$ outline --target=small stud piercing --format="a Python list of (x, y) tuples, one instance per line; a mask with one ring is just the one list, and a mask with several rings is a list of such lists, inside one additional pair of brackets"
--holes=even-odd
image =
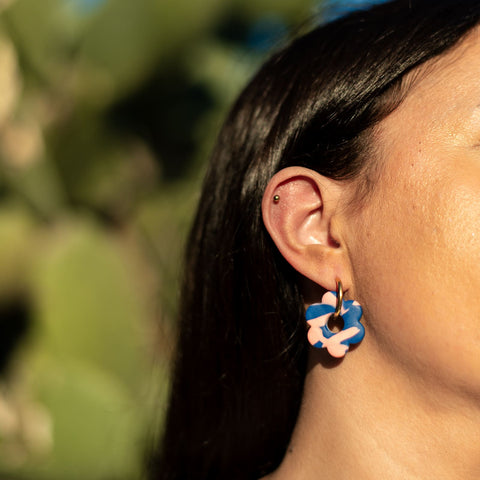
[(273, 202), (276, 204), (279, 203), (280, 199), (280, 196), (279, 195), (275, 195), (273, 198)]

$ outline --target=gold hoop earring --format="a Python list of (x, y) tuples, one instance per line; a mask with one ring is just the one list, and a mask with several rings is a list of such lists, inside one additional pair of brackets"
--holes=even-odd
[[(327, 292), (323, 295), (321, 303), (313, 304), (306, 310), (306, 320), (310, 328), (308, 331), (308, 340), (311, 345), (317, 348), (326, 348), (330, 355), (337, 358), (342, 358), (347, 352), (351, 344), (359, 343), (363, 339), (365, 332), (364, 326), (359, 322), (362, 315), (362, 308), (358, 302), (351, 300), (343, 301), (344, 292), (341, 281), (337, 278), (337, 285), (336, 292), (331, 291)], [(343, 321), (343, 328), (338, 332), (332, 332), (328, 326), (328, 321), (339, 319), (340, 317)]]

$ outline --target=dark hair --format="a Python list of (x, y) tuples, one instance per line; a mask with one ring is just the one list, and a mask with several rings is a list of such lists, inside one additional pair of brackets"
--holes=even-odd
[(260, 70), (243, 92), (231, 111), (220, 134), (205, 181), (196, 218), (189, 238), (180, 308), (180, 334), (165, 432), (159, 451), (151, 460), (151, 479), (237, 479), (258, 478), (274, 470), (283, 458), (298, 414), (306, 370), (307, 352), (302, 298), (296, 274), (279, 254), (264, 227), (261, 214), (262, 195), (269, 180), (280, 169), (293, 165), (302, 165), (334, 179), (368, 178), (365, 169), (371, 129), (401, 102), (402, 82), (406, 74), (425, 62), (455, 46), (480, 20), (480, 1), (472, 0), (395, 0), (350, 15), (314, 29), (274, 55)]

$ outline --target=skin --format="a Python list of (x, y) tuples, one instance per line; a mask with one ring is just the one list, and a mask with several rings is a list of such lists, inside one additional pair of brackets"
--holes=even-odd
[(383, 164), (382, 173), (373, 197), (361, 214), (353, 220), (346, 236), (351, 253), (357, 295), (367, 307), (371, 323), (371, 335), (375, 336), (379, 353), (388, 355), (390, 361), (399, 364), (423, 383), (427, 393), (432, 392), (431, 402), (439, 402), (438, 387), (444, 388), (446, 394), (463, 395), (465, 401), (480, 400), (480, 268), (480, 124), (480, 37), (476, 31), (457, 49), (441, 59), (411, 91), (402, 106), (381, 124), (375, 137)]
[[(322, 207), (323, 235), (307, 234), (292, 240), (293, 229), (282, 230), (287, 215), (277, 214), (267, 200), (277, 191), (286, 210), (302, 203), (302, 197), (284, 188), (292, 174), (270, 185), (264, 203), (264, 217), (267, 228), (286, 259), (307, 278), (306, 296), (315, 300), (321, 287), (331, 289), (338, 274), (348, 289), (347, 298), (356, 299), (364, 308), (365, 340), (341, 362), (331, 363), (322, 351), (312, 349), (301, 412), (285, 460), (269, 479), (408, 479), (463, 480), (480, 478), (480, 245), (480, 34), (475, 30), (455, 49), (426, 66), (398, 109), (380, 124), (373, 135), (380, 172), (374, 190), (361, 209), (348, 209), (348, 202), (357, 186), (332, 183), (301, 170), (294, 170), (296, 185), (316, 184)], [(304, 238), (318, 238), (308, 245)], [(308, 225), (297, 218), (296, 224)]]

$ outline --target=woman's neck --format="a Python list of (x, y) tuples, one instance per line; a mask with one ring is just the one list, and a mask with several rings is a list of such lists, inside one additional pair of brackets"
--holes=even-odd
[(395, 367), (384, 358), (366, 351), (361, 352), (362, 344), (359, 349), (348, 354), (344, 361), (333, 368), (327, 368), (318, 361), (323, 353), (311, 355), (311, 367), (307, 376), (303, 401), (297, 424), (285, 458), (278, 470), (268, 477), (269, 480), (306, 480), (313, 479), (344, 480), (348, 479), (365, 480), (387, 479), (392, 480), (428, 479), (463, 480), (480, 478), (480, 405), (466, 403), (461, 395), (438, 386), (438, 391), (431, 385), (409, 375), (407, 371)]

